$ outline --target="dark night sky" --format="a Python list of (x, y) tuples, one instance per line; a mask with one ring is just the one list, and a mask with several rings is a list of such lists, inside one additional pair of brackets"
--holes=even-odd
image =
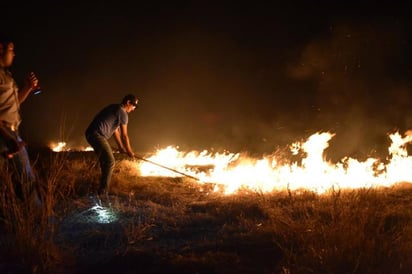
[(371, 1), (352, 4), (348, 1), (276, 1), (168, 1), (147, 1), (130, 5), (120, 1), (95, 4), (56, 1), (47, 5), (42, 2), (24, 4), (10, 3), (1, 9), (1, 29), (13, 37), (16, 44), (16, 56), (12, 71), (20, 85), (26, 73), (33, 69), (37, 74), (45, 93), (28, 98), (22, 107), (23, 121), (21, 129), (23, 136), (29, 144), (45, 144), (62, 139), (72, 145), (86, 145), (83, 132), (94, 115), (106, 104), (119, 102), (126, 93), (135, 93), (140, 99), (140, 107), (130, 115), (129, 135), (135, 150), (144, 152), (168, 145), (179, 145), (183, 150), (198, 149), (227, 149), (233, 152), (245, 151), (267, 153), (322, 130), (338, 133), (331, 143), (331, 153), (338, 157), (367, 153), (383, 148), (385, 154), (388, 143), (387, 133), (397, 129), (403, 131), (412, 125), (411, 54), (412, 26), (406, 6), (398, 4), (371, 4)]

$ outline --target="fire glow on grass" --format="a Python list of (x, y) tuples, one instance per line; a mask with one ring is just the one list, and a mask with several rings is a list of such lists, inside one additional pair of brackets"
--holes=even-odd
[[(336, 135), (328, 132), (319, 132), (312, 135), (304, 142), (296, 142), (289, 146), (292, 155), (305, 155), (298, 161), (292, 162), (274, 153), (260, 158), (252, 158), (243, 153), (211, 153), (206, 150), (202, 151), (181, 152), (175, 147), (170, 146), (156, 151), (151, 157), (145, 158), (150, 161), (199, 179), (199, 183), (211, 183), (216, 184), (216, 191), (222, 191), (226, 194), (230, 194), (242, 189), (248, 189), (253, 191), (266, 192), (288, 190), (294, 191), (304, 189), (316, 192), (320, 194), (332, 189), (352, 189), (376, 187), (386, 187), (402, 182), (412, 182), (412, 156), (407, 155), (406, 144), (412, 141), (412, 137), (403, 137), (398, 133), (390, 134), (391, 144), (388, 149), (389, 155), (385, 165), (379, 158), (369, 158), (364, 161), (360, 161), (346, 156), (336, 163), (325, 161), (324, 151), (329, 145), (329, 141)], [(163, 176), (174, 177), (183, 175), (158, 166), (146, 161), (138, 161), (133, 164), (142, 176)]]

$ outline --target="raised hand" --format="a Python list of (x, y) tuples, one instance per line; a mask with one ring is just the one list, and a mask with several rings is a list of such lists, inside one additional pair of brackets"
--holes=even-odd
[(40, 88), (38, 79), (34, 72), (30, 72), (26, 79), (26, 84), (28, 88), (32, 91), (39, 90)]

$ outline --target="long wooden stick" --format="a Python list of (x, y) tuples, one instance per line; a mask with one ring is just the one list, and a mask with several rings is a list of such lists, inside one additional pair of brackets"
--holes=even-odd
[(137, 156), (133, 157), (135, 158), (152, 164), (163, 168), (174, 172), (185, 176), (196, 180), (199, 181), (200, 181), (200, 179), (196, 177), (190, 175), (179, 171), (168, 167), (154, 162), (150, 160)]

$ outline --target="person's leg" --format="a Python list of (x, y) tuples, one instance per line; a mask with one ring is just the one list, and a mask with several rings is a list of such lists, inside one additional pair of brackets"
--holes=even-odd
[[(23, 147), (16, 155), (17, 160), (20, 166), (19, 167), (20, 170), (23, 175), (25, 180), (29, 182), (33, 182), (37, 179), (33, 171), (30, 161), (28, 153), (26, 147)], [(22, 142), (22, 139), (18, 135), (17, 138), (18, 142)]]
[(96, 135), (94, 136), (88, 136), (87, 139), (89, 143), (93, 148), (98, 156), (101, 170), (101, 177), (100, 184), (98, 192), (100, 194), (104, 194), (108, 191), (110, 184), (115, 164), (115, 161), (111, 147), (107, 139), (102, 136)]
[(108, 141), (104, 139), (103, 145), (103, 149), (101, 153), (99, 158), (101, 167), (102, 174), (99, 191), (99, 194), (106, 194), (109, 188), (115, 164), (115, 161), (111, 147)]
[[(23, 146), (20, 151), (15, 154), (12, 159), (8, 160), (10, 169), (8, 170), (12, 172), (12, 178), (15, 189), (17, 196), (24, 200), (28, 199), (33, 199), (37, 206), (41, 204), (36, 183), (37, 179), (31, 165), (28, 153), (25, 147)], [(16, 140), (19, 142), (22, 142), (22, 140), (18, 133), (19, 132), (14, 132)]]

